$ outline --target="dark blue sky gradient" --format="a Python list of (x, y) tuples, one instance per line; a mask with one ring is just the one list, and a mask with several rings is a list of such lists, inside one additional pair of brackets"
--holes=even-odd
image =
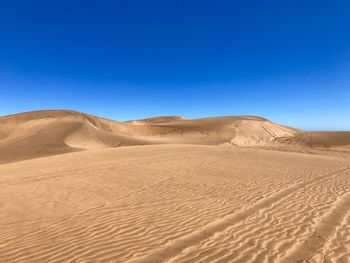
[(67, 1), (9, 0), (0, 2), (0, 115), (39, 109), (73, 109), (119, 120), (123, 120), (162, 115), (179, 115), (189, 118), (223, 115), (259, 115), (284, 124), (311, 130), (350, 130), (350, 1), (344, 0), (296, 1), (215, 1), (167, 0), (93, 1)]

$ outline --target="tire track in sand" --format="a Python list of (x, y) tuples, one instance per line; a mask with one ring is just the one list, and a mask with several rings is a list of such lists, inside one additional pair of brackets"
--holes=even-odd
[(324, 247), (327, 242), (335, 233), (337, 226), (341, 224), (348, 211), (350, 210), (350, 191), (338, 198), (331, 208), (320, 220), (316, 225), (314, 233), (309, 237), (305, 241), (299, 245), (297, 245), (283, 258), (279, 262), (283, 263), (288, 262), (309, 262), (312, 257)]
[[(299, 184), (292, 186), (259, 201), (254, 205), (242, 211), (236, 213), (234, 212), (230, 213), (223, 217), (218, 219), (195, 231), (169, 242), (162, 247), (154, 250), (144, 256), (130, 260), (129, 263), (140, 263), (151, 262), (149, 263), (163, 262), (175, 256), (185, 249), (213, 235), (218, 232), (220, 232), (242, 220), (247, 218), (258, 211), (269, 205), (278, 201), (278, 200), (291, 194), (306, 186), (314, 184), (329, 178), (334, 177), (342, 173), (350, 170), (350, 167), (346, 167), (317, 177)], [(336, 208), (335, 212), (330, 211), (331, 217), (336, 216), (341, 212)], [(350, 202), (350, 196), (345, 199), (345, 206)], [(343, 202), (340, 202), (339, 206), (343, 207)]]

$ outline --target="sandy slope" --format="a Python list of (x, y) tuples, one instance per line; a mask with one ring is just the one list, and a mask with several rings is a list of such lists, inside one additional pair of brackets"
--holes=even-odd
[(13, 115), (5, 116), (0, 118), (0, 163), (15, 161), (75, 151), (92, 148), (110, 147), (124, 145), (133, 145), (146, 143), (140, 139), (129, 136), (127, 128), (125, 125), (112, 121), (73, 111), (37, 111)]
[[(346, 223), (349, 217), (350, 165), (349, 161), (332, 157), (260, 150), (255, 149), (217, 146), (165, 145), (161, 146), (139, 146), (87, 151), (0, 165), (1, 202), (0, 225), (1, 240), (0, 249), (1, 262), (158, 262), (162, 261), (179, 262), (246, 262), (283, 261), (283, 257), (311, 258), (319, 255), (350, 260), (346, 245), (349, 241)], [(317, 232), (321, 243), (309, 242)], [(323, 219), (327, 231), (318, 230)], [(331, 249), (337, 244), (337, 253)]]
[(0, 117), (0, 163), (4, 163), (58, 154), (92, 149), (139, 145), (168, 144), (224, 145), (230, 145), (248, 147), (260, 147), (272, 149), (304, 152), (313, 149), (350, 151), (350, 132), (304, 132), (269, 121), (263, 118), (251, 116), (234, 116), (186, 120), (176, 116), (160, 117), (124, 122), (118, 122), (74, 111), (53, 110), (51, 111), (36, 111)]
[(0, 262), (246, 262), (350, 262), (350, 170), (349, 133), (305, 133), (255, 117), (225, 117), (190, 120), (172, 116), (147, 119), (122, 123), (71, 111), (41, 111), (0, 117)]
[(277, 138), (273, 141), (279, 144), (283, 144), (291, 146), (301, 147), (308, 148), (329, 149), (344, 150), (350, 150), (350, 132), (298, 132), (293, 136), (282, 138), (284, 137)]
[(159, 144), (193, 144), (216, 145), (227, 143), (242, 146), (252, 146), (263, 145), (279, 137), (288, 137), (295, 134), (297, 130), (273, 123), (263, 118), (246, 116), (238, 117), (224, 117), (188, 120), (178, 117), (160, 117), (136, 121), (120, 122), (105, 119), (82, 113), (71, 111), (36, 111), (0, 117), (0, 163), (22, 160), (56, 154), (90, 149), (136, 145)]

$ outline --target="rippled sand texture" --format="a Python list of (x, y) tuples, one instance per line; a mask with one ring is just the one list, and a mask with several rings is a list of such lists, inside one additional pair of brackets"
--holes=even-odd
[(346, 262), (350, 260), (349, 249), (350, 161), (334, 157), (220, 146), (161, 145), (157, 146), (141, 146), (96, 150), (66, 154), (0, 165), (0, 234), (0, 262), (279, 262), (296, 262), (301, 259), (313, 262)]
[(150, 262), (331, 262), (350, 262), (350, 132), (305, 132), (271, 122), (263, 118), (250, 116), (209, 118), (192, 120), (186, 120), (180, 117), (162, 117), (126, 122), (117, 122), (73, 111), (40, 111), (0, 117), (0, 262)]

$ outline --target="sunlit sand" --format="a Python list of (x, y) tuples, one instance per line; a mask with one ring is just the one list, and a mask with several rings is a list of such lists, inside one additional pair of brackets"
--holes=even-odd
[(0, 262), (252, 262), (350, 262), (350, 132), (305, 132), (268, 121), (263, 118), (251, 116), (207, 118), (189, 120), (173, 116), (123, 122), (118, 122), (72, 111), (40, 111), (0, 117)]

